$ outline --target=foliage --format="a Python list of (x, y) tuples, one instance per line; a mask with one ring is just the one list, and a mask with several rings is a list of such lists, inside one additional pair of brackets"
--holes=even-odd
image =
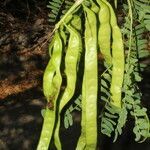
[(54, 23), (58, 21), (60, 19), (59, 16), (62, 17), (68, 10), (73, 4), (74, 2), (74, 0), (53, 0), (48, 2), (50, 3), (46, 6), (50, 9), (50, 12), (48, 16), (49, 16), (49, 21), (50, 23)]
[[(122, 26), (122, 32), (124, 40), (125, 50), (127, 51), (125, 72), (123, 89), (122, 89), (124, 97), (122, 97), (123, 104), (123, 108), (120, 110), (115, 107), (109, 103), (111, 95), (109, 91), (111, 79), (111, 69), (107, 65), (105, 70), (101, 77), (101, 100), (107, 103), (105, 105), (105, 109), (103, 112), (101, 119), (101, 132), (107, 136), (111, 137), (112, 132), (115, 132), (114, 142), (117, 138), (122, 133), (122, 129), (126, 122), (128, 114), (129, 112), (135, 119), (135, 128), (134, 126), (133, 131), (136, 137), (135, 140), (138, 141), (143, 140), (142, 137), (149, 137), (149, 121), (148, 117), (146, 113), (147, 109), (141, 106), (141, 98), (142, 94), (141, 94), (137, 84), (139, 82), (143, 79), (142, 78), (139, 71), (143, 71), (147, 64), (140, 63), (140, 60), (148, 57), (150, 54), (147, 48), (148, 40), (143, 36), (145, 32), (150, 31), (149, 26), (150, 16), (149, 11), (150, 9), (148, 5), (149, 1), (141, 1), (140, 2), (136, 1), (133, 1), (131, 10), (133, 11), (132, 18), (134, 19), (132, 24), (132, 28), (130, 28), (131, 20), (130, 22), (128, 14), (125, 13), (129, 11), (129, 6), (126, 4), (124, 4), (125, 22)], [(130, 38), (132, 38), (131, 45), (130, 44)], [(64, 122), (65, 125), (66, 118)]]
[[(98, 99), (101, 101), (98, 103), (102, 104), (103, 108), (98, 115), (101, 126), (101, 132), (106, 135), (110, 137), (114, 136), (114, 142), (117, 140), (118, 136), (122, 134), (123, 129), (129, 116), (135, 119), (135, 124), (133, 130), (135, 137), (135, 141), (142, 142), (150, 136), (150, 123), (149, 119), (147, 115), (147, 109), (141, 105), (141, 100), (142, 94), (137, 84), (142, 81), (141, 72), (145, 69), (146, 65), (141, 62), (150, 55), (147, 49), (148, 42), (146, 36), (145, 38), (145, 33), (150, 31), (150, 0), (127, 0), (122, 4), (123, 8), (123, 21), (121, 25), (122, 38), (124, 43), (125, 59), (125, 65), (122, 89), (121, 90), (121, 107), (114, 106), (112, 102), (113, 101), (112, 96), (113, 94), (110, 89), (112, 84), (113, 73), (113, 64), (109, 66), (105, 60), (100, 60), (100, 67), (104, 68), (98, 77), (99, 79), (99, 88), (100, 96)], [(49, 2), (48, 6), (51, 10), (50, 15), (50, 22), (57, 22), (57, 19), (62, 18), (55, 26), (54, 32), (59, 29), (62, 24), (65, 26), (62, 28), (65, 36), (66, 34), (65, 44), (68, 44), (68, 37), (69, 39), (67, 28), (68, 28), (67, 24), (71, 22), (75, 15), (81, 16), (86, 14), (82, 9), (80, 11), (80, 7), (76, 7), (72, 2), (57, 0), (53, 0), (53, 2)], [(75, 110), (82, 111), (82, 119), (81, 126), (84, 127), (83, 120), (85, 119), (83, 115), (85, 107), (82, 96), (84, 97), (80, 91), (79, 97), (74, 101), (71, 97), (71, 101), (70, 105), (66, 105), (64, 116), (64, 125), (66, 129), (73, 125), (73, 121), (72, 112)], [(99, 10), (98, 5), (96, 0), (90, 1), (84, 1), (84, 4), (92, 10), (96, 14)], [(85, 15), (83, 20), (79, 23), (79, 22), (73, 27), (78, 30), (80, 35), (84, 36), (84, 33), (82, 31), (87, 27), (83, 26), (85, 20), (87, 19)], [(115, 9), (117, 9), (117, 0), (114, 1)], [(85, 44), (84, 37), (82, 43)], [(81, 22), (79, 29), (77, 27)], [(112, 33), (110, 33), (113, 39)], [(84, 138), (78, 140), (84, 140)], [(80, 72), (81, 70), (76, 70)], [(83, 136), (81, 132), (81, 137)]]

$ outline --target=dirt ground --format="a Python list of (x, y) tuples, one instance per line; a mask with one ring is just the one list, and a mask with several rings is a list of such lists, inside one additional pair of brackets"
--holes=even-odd
[[(45, 107), (45, 100), (42, 93), (42, 77), (43, 71), (48, 60), (47, 49), (48, 49), (47, 44), (45, 41), (52, 27), (48, 24), (47, 17), (46, 1), (23, 1), (21, 4), (18, 0), (13, 1), (10, 0), (6, 1), (0, 2), (0, 150), (35, 150), (39, 137), (42, 125), (41, 109)], [(42, 43), (46, 43), (41, 47)]]
[[(1, 0), (0, 5), (0, 150), (35, 150), (39, 139), (43, 120), (41, 114), (41, 109), (45, 108), (46, 102), (42, 92), (42, 81), (43, 71), (49, 59), (48, 53), (48, 41), (49, 35), (52, 30), (53, 26), (48, 23), (47, 18), (48, 11), (46, 7), (47, 0), (26, 0), (21, 2), (18, 0)], [(141, 150), (150, 150), (150, 139), (141, 144), (134, 143), (134, 136), (132, 133), (132, 127), (133, 125), (132, 120), (129, 120), (124, 130), (124, 133), (116, 143), (112, 143), (112, 140), (102, 136), (100, 143), (101, 150), (134, 150), (132, 149)], [(61, 137), (64, 143), (62, 148), (65, 150), (73, 150), (76, 142), (76, 138), (79, 134), (80, 127), (78, 118), (75, 122), (73, 126), (66, 130), (62, 126), (61, 133)], [(149, 109), (148, 113), (150, 117), (150, 71), (148, 70), (143, 73), (143, 80), (140, 86), (143, 93), (143, 104)], [(76, 113), (74, 118), (80, 117), (80, 113)]]

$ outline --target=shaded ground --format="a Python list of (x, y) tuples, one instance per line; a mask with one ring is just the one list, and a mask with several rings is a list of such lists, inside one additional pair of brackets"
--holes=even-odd
[[(48, 61), (48, 56), (47, 51), (48, 47), (46, 41), (52, 28), (47, 21), (47, 16), (46, 1), (42, 0), (26, 0), (21, 2), (21, 4), (19, 0), (2, 0), (0, 3), (0, 150), (35, 150), (37, 145), (42, 125), (41, 109), (45, 107), (45, 100), (42, 93), (42, 79), (43, 71)], [(134, 143), (134, 136), (132, 133), (132, 127), (133, 125), (132, 120), (129, 120), (124, 133), (117, 142), (113, 144), (111, 140), (105, 137), (102, 137), (101, 146), (101, 150), (131, 150), (135, 149), (140, 150), (150, 150), (150, 141), (147, 141), (141, 144)], [(74, 113), (75, 124), (66, 131), (62, 126), (61, 135), (64, 142), (63, 146), (64, 150), (73, 150), (75, 143), (76, 137), (80, 136), (78, 131), (80, 127), (79, 123), (80, 115), (79, 113)], [(150, 79), (150, 72), (148, 71), (143, 74), (145, 78), (141, 84), (141, 88), (143, 93), (143, 104), (148, 108), (150, 108)], [(150, 116), (150, 109), (148, 113)]]
[(44, 108), (45, 102), (42, 93), (41, 87), (42, 77), (43, 71), (48, 60), (47, 49), (47, 42), (41, 47), (42, 43), (44, 43), (47, 38), (48, 33), (52, 31), (47, 21), (47, 16), (46, 1), (30, 1), (26, 0), (21, 2), (17, 0), (9, 0), (7, 1), (1, 1), (0, 4), (0, 150), (11, 150), (16, 149), (27, 150), (31, 150), (35, 149), (38, 141), (42, 124), (41, 109)]
[(1, 115), (0, 122), (0, 131), (1, 129), (0, 136), (0, 150), (15, 150), (13, 149), (20, 150), (18, 149), (25, 150), (34, 150), (37, 144), (39, 137), (41, 128), (42, 120), (41, 114), (40, 111), (43, 106), (44, 108), (44, 101), (42, 96), (41, 91), (36, 88), (33, 88), (23, 93), (19, 94), (15, 96), (12, 96), (6, 100), (2, 102), (1, 101), (0, 112), (0, 117)]

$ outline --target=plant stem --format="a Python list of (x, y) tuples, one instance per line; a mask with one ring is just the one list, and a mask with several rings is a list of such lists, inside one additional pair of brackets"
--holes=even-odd
[(84, 1), (82, 0), (77, 0), (72, 6), (66, 13), (62, 18), (55, 26), (54, 30), (52, 31), (55, 32), (57, 30), (67, 17), (69, 15)]
[(129, 45), (128, 55), (128, 59), (127, 60), (131, 59), (130, 58), (131, 49), (132, 45), (132, 37), (133, 31), (132, 27), (133, 23), (133, 19), (132, 14), (133, 16), (132, 10), (131, 1), (130, 0), (126, 0), (128, 1), (129, 12), (130, 22), (130, 32)]

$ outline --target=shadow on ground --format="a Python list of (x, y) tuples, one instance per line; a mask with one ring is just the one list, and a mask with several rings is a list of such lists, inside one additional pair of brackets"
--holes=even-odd
[(40, 90), (39, 90), (35, 88), (17, 95), (18, 96), (12, 96), (7, 98), (7, 100), (0, 101), (0, 150), (28, 150), (34, 150), (36, 147), (39, 137), (42, 124), (41, 110), (44, 106), (44, 101)]

